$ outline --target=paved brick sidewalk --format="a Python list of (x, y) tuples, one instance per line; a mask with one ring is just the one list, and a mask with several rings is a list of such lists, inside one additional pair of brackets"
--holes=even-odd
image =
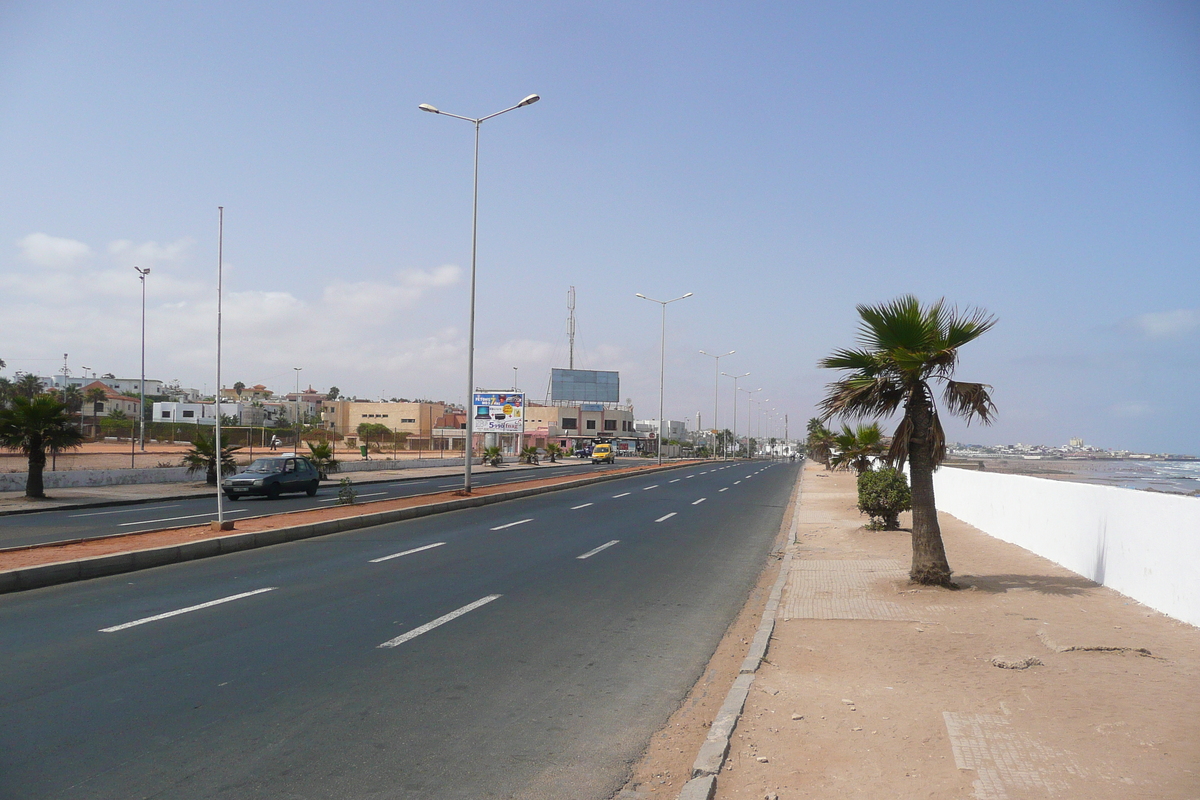
[(948, 516), (940, 516), (949, 558), (962, 591), (920, 588), (908, 585), (909, 532), (867, 532), (855, 507), (854, 476), (807, 466), (793, 554), (766, 660), (758, 670), (717, 784), (717, 800), (830, 797), (1014, 800), (1018, 798), (1200, 798), (1200, 630), (1167, 617), (1017, 547), (992, 538)]

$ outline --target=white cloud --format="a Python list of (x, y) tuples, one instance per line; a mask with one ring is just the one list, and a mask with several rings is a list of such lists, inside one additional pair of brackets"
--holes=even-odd
[(40, 266), (62, 269), (69, 268), (86, 260), (92, 256), (92, 250), (87, 244), (75, 240), (51, 236), (36, 231), (24, 237), (17, 242), (23, 259)]
[(115, 262), (125, 267), (136, 266), (147, 268), (166, 263), (180, 263), (186, 259), (195, 242), (191, 237), (185, 237), (164, 246), (152, 241), (137, 244), (129, 240), (116, 240), (110, 243), (106, 249)]
[(458, 282), (461, 271), (456, 265), (444, 265), (428, 271), (413, 269), (401, 271), (395, 283), (380, 281), (348, 282), (335, 282), (325, 287), (322, 298), (322, 307), (345, 313), (365, 315), (388, 313), (397, 309), (413, 307), (430, 289), (449, 287)]
[(1129, 322), (1133, 327), (1147, 337), (1157, 339), (1179, 337), (1200, 328), (1200, 309), (1179, 309), (1170, 311), (1146, 313), (1132, 318)]

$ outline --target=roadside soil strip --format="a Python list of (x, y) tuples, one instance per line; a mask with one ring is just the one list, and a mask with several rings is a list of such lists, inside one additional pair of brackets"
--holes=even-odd
[[(179, 546), (201, 541), (228, 538), (254, 532), (271, 531), (288, 527), (351, 518), (395, 510), (439, 505), (465, 498), (458, 492), (439, 492), (408, 497), (282, 513), (236, 521), (236, 531), (214, 531), (208, 525), (181, 527), (141, 533), (137, 532), (88, 540), (32, 546), (0, 552), (0, 573), (45, 565), (73, 562), (104, 556)], [(528, 480), (519, 485), (476, 486), (470, 497), (484, 497), (503, 494), (529, 488), (583, 485), (612, 477), (677, 468), (682, 465), (675, 464), (662, 468), (652, 465), (605, 471), (600, 475), (568, 475)]]

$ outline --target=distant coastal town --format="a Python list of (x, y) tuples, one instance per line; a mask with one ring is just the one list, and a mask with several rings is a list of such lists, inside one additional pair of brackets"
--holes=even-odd
[(1084, 444), (1082, 438), (1072, 438), (1068, 445), (1058, 446), (1035, 444), (987, 445), (952, 443), (947, 445), (947, 454), (952, 458), (972, 459), (977, 458), (1003, 458), (1033, 460), (1050, 459), (1079, 460), (1119, 460), (1198, 461), (1200, 457), (1193, 455), (1160, 453), (1156, 454), (1140, 453), (1127, 450), (1104, 449)]

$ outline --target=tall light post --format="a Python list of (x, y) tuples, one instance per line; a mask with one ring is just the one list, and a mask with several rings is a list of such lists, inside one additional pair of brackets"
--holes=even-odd
[(299, 449), (301, 425), (300, 407), (299, 382), (300, 373), (303, 367), (293, 367), (295, 375), (296, 429), (296, 434), (295, 449)]
[[(747, 420), (748, 456), (753, 457), (753, 452), (750, 446), (750, 440), (753, 435), (752, 418), (752, 410), (753, 394), (762, 391), (762, 387), (754, 390), (742, 389), (748, 395), (747, 410)], [(735, 386), (735, 397), (737, 390)]]
[(226, 522), (223, 513), (223, 500), (222, 483), (223, 479), (220, 398), (221, 374), (222, 311), (223, 241), (223, 207), (218, 207), (219, 215), (218, 259), (218, 279), (216, 371), (215, 425), (214, 429), (213, 454), (216, 464), (217, 486), (217, 521), (211, 526), (218, 530), (228, 530), (233, 528), (233, 521)]
[(701, 349), (700, 354), (715, 358), (714, 393), (714, 411), (713, 422), (715, 434), (714, 441), (714, 458), (717, 443), (716, 436), (719, 436), (718, 412), (719, 408), (719, 379), (720, 375), (719, 366), (719, 359), (735, 353), (737, 351), (730, 351), (727, 353), (718, 355), (710, 354)]
[(474, 340), (476, 293), (477, 218), (478, 196), (479, 133), (482, 122), (513, 110), (538, 102), (541, 98), (536, 94), (530, 94), (514, 106), (481, 118), (471, 118), (444, 112), (429, 104), (418, 105), (420, 110), (467, 121), (473, 123), (475, 127), (471, 262), (470, 309), (468, 352), (466, 411), (466, 431), (464, 459), (464, 493), (471, 493), (471, 468), (473, 446)]
[(140, 450), (145, 453), (145, 412), (144, 408), (145, 394), (144, 390), (145, 358), (145, 295), (146, 287), (145, 278), (151, 271), (149, 267), (144, 269), (134, 266), (139, 275), (139, 279), (141, 283), (142, 306), (141, 339), (141, 366), (139, 412), (140, 416), (139, 429)]
[(737, 415), (736, 411), (737, 401), (737, 394), (738, 390), (737, 381), (741, 378), (749, 376), (752, 373), (748, 372), (741, 375), (731, 375), (727, 373), (720, 373), (725, 376), (732, 378), (734, 382), (733, 405), (733, 428), (732, 432), (736, 453), (737, 439), (736, 433), (737, 421)]
[(513, 392), (516, 393), (518, 389), (518, 366), (513, 366), (514, 375)]
[(662, 329), (660, 343), (660, 373), (659, 410), (658, 465), (662, 464), (662, 453), (665, 440), (664, 433), (663, 407), (665, 366), (665, 314), (667, 305), (674, 302), (690, 297), (694, 294), (689, 292), (684, 295), (667, 301), (662, 301), (650, 298), (640, 293), (636, 293), (636, 297), (660, 304), (662, 311)]

